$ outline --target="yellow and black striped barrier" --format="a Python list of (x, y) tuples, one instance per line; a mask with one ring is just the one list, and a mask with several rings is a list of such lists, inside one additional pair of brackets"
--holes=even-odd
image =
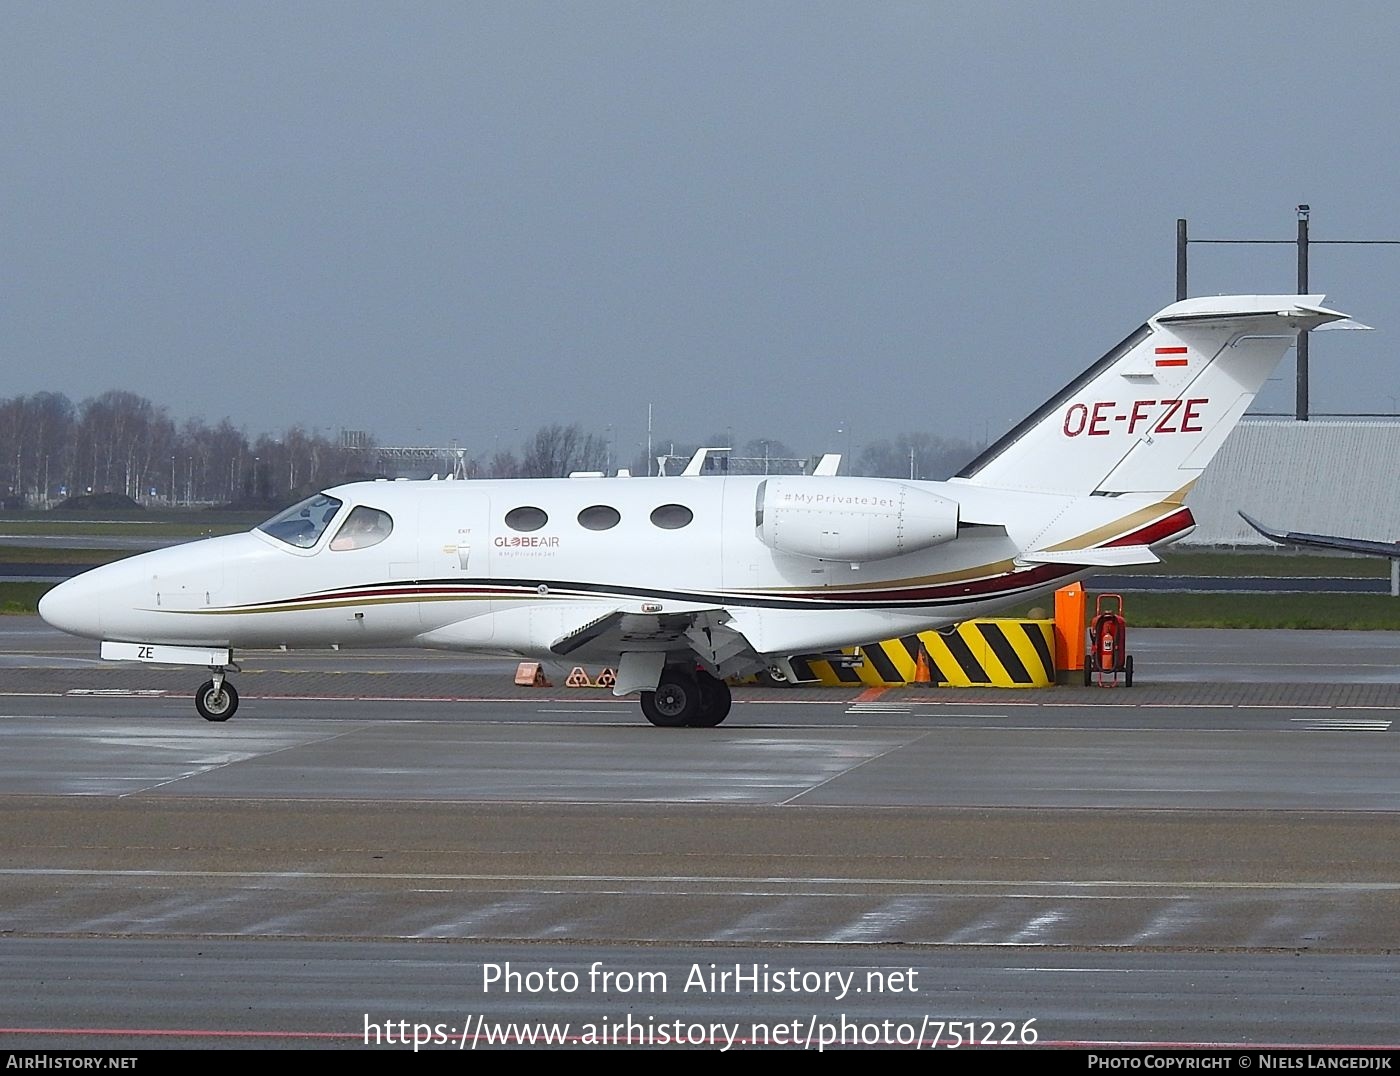
[(830, 686), (899, 686), (918, 682), (918, 661), (921, 647), (928, 655), (928, 682), (936, 686), (1046, 687), (1055, 685), (1054, 620), (989, 619), (969, 621), (949, 630), (924, 632), (845, 651), (851, 661), (794, 658), (791, 663), (799, 681), (812, 680)]

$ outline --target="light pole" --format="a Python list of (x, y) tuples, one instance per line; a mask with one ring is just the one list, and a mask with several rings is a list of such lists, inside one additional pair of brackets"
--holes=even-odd
[[(1176, 298), (1180, 301), (1188, 297), (1187, 250), (1189, 244), (1249, 245), (1297, 245), (1297, 285), (1299, 294), (1307, 294), (1309, 289), (1309, 250), (1311, 245), (1385, 245), (1400, 246), (1400, 240), (1311, 240), (1309, 235), (1310, 205), (1300, 204), (1296, 205), (1297, 220), (1297, 237), (1291, 240), (1239, 239), (1188, 239), (1187, 219), (1177, 219), (1176, 280)], [(1297, 421), (1309, 421), (1309, 333), (1305, 331), (1298, 334), (1296, 380), (1295, 417)]]
[[(1307, 421), (1309, 417), (1309, 333), (1305, 330), (1298, 334), (1297, 343), (1295, 417), (1296, 421)], [(1297, 207), (1297, 282), (1298, 294), (1308, 294), (1308, 258), (1310, 205), (1300, 203)]]

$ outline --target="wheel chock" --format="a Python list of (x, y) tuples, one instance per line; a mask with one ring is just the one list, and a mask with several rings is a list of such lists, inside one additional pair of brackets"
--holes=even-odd
[(574, 667), (569, 674), (565, 682), (565, 686), (570, 688), (589, 687), (594, 686), (593, 682), (582, 667)]
[(517, 686), (536, 687), (547, 687), (552, 686), (545, 676), (541, 664), (536, 662), (523, 662), (518, 665), (514, 681)]

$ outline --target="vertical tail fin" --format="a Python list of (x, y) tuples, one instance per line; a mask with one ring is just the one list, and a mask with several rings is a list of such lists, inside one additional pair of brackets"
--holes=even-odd
[(960, 472), (955, 479), (980, 486), (1075, 495), (1149, 493), (1167, 497), (1187, 489), (1205, 468), (1298, 333), (1347, 316), (1321, 307), (1322, 296), (1226, 296), (1183, 300), (1159, 312)]

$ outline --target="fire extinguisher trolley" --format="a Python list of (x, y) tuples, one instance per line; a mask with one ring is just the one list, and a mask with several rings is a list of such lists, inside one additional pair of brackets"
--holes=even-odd
[(1123, 600), (1120, 594), (1102, 594), (1095, 597), (1095, 613), (1088, 630), (1089, 638), (1085, 658), (1084, 674), (1085, 686), (1090, 686), (1096, 673), (1102, 686), (1110, 686), (1106, 678), (1111, 676), (1115, 685), (1119, 674), (1123, 676), (1124, 686), (1131, 687), (1133, 683), (1133, 659), (1126, 648), (1126, 623), (1123, 613)]

